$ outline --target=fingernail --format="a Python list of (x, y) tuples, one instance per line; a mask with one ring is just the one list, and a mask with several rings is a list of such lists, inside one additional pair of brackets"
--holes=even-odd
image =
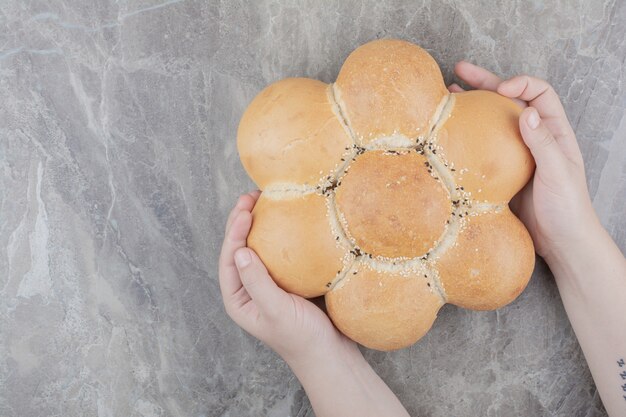
[(539, 116), (536, 110), (532, 109), (528, 117), (527, 122), (530, 128), (535, 130), (538, 126), (540, 121)]
[(251, 257), (248, 251), (249, 250), (244, 249), (242, 250), (238, 250), (235, 254), (235, 262), (238, 268), (244, 268), (249, 265), (251, 261)]

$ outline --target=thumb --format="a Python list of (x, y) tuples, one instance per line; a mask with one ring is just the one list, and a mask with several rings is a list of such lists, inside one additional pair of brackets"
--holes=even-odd
[(541, 119), (537, 111), (534, 107), (528, 107), (522, 111), (519, 120), (520, 130), (524, 141), (530, 150), (534, 158), (538, 172), (551, 176), (557, 176), (564, 171), (564, 165), (565, 157), (559, 145), (553, 135)]
[(273, 280), (270, 276), (265, 266), (253, 250), (244, 247), (237, 250), (234, 255), (235, 261), (240, 277), (242, 283), (252, 300), (256, 303), (260, 311), (267, 313), (275, 312), (283, 301), (286, 294)]

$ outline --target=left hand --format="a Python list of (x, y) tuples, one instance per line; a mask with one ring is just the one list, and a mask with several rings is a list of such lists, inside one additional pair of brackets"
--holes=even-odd
[[(534, 177), (510, 202), (511, 209), (525, 225), (532, 237), (536, 251), (550, 264), (551, 260), (568, 258), (570, 254), (576, 252), (581, 243), (587, 244), (590, 235), (602, 227), (595, 214), (586, 185), (583, 159), (573, 131), (557, 93), (546, 81), (534, 77), (523, 75), (504, 80), (485, 69), (461, 60), (455, 67), (455, 73), (472, 87), (496, 92), (517, 102), (523, 110), (520, 115), (519, 122), (520, 133), (536, 162)], [(453, 84), (448, 88), (452, 92), (463, 91), (458, 85)]]
[(229, 216), (219, 262), (219, 281), (226, 312), (239, 326), (268, 345), (288, 362), (310, 360), (314, 361), (326, 355), (334, 355), (347, 352), (351, 354), (360, 353), (355, 343), (337, 330), (325, 313), (313, 303), (300, 296), (286, 292), (275, 284), (263, 263), (252, 249), (246, 247), (246, 240), (252, 224), (251, 212), (260, 194), (258, 190), (241, 196)]

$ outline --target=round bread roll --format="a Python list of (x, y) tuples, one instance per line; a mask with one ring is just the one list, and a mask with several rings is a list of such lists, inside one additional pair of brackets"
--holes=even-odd
[(329, 316), (339, 330), (357, 342), (372, 349), (393, 350), (410, 346), (426, 334), (433, 324), (440, 308), (447, 303), (475, 310), (497, 309), (513, 301), (525, 289), (534, 268), (534, 248), (527, 230), (508, 208), (509, 200), (529, 181), (535, 164), (519, 133), (518, 120), (521, 109), (512, 101), (493, 92), (475, 91), (451, 94), (446, 90), (440, 70), (431, 56), (419, 46), (401, 40), (383, 39), (365, 44), (350, 54), (340, 71), (337, 82), (329, 85), (306, 78), (283, 79), (267, 87), (252, 101), (242, 117), (236, 141), (243, 166), (263, 192), (252, 212), (253, 224), (246, 244), (258, 254), (276, 283), (285, 290), (306, 297), (324, 296)]

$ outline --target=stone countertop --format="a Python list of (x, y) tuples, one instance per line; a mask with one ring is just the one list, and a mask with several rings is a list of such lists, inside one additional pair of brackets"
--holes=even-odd
[[(503, 2), (487, 6), (479, 1), (332, 1), (225, 1), (143, 0), (133, 1), (6, 1), (0, 11), (0, 334), (0, 416), (313, 416), (310, 405), (299, 383), (279, 357), (237, 327), (223, 312), (216, 267), (226, 216), (238, 195), (253, 188), (238, 159), (235, 143), (237, 123), (248, 102), (267, 84), (287, 76), (305, 76), (332, 82), (347, 54), (360, 44), (379, 37), (399, 37), (420, 44), (432, 53), (450, 83), (454, 63), (464, 58), (506, 76), (527, 72), (549, 80), (561, 96), (582, 148), (591, 196), (604, 225), (625, 251), (626, 247), (626, 128), (624, 82), (626, 2), (615, 1)], [(515, 302), (498, 311), (477, 313), (446, 305), (429, 334), (411, 348), (389, 353), (364, 350), (367, 359), (415, 416), (606, 416), (548, 268), (539, 260), (529, 287)]]

